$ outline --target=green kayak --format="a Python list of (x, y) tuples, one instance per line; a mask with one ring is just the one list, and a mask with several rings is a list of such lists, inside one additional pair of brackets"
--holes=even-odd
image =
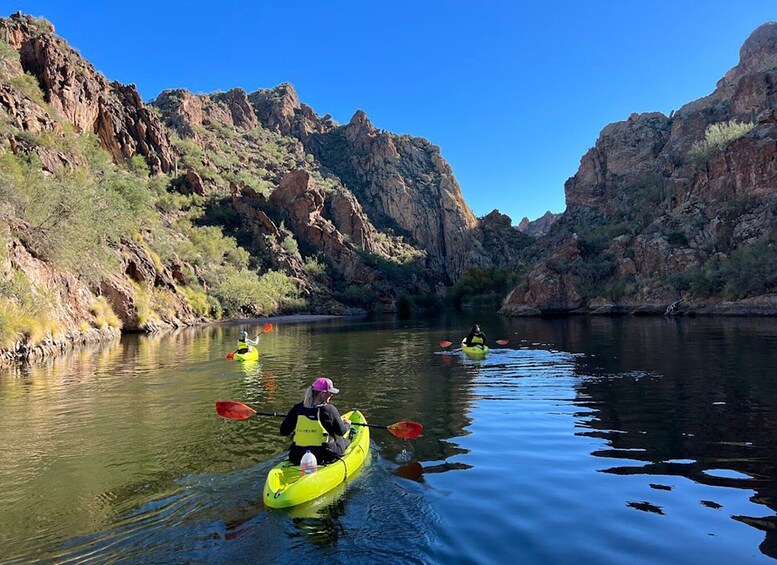
[(462, 340), (461, 347), (462, 351), (468, 356), (474, 359), (481, 359), (485, 358), (489, 351), (489, 347), (483, 344), (478, 344), (471, 346), (466, 346), (464, 340)]
[(227, 356), (232, 360), (239, 361), (259, 360), (259, 352), (258, 348), (254, 347), (249, 347), (249, 349), (247, 352), (243, 353), (234, 352)]
[[(329, 464), (318, 466), (317, 472), (307, 475), (300, 475), (300, 465), (294, 465), (286, 459), (271, 469), (268, 475), (264, 486), (263, 499), (266, 506), (274, 508), (285, 508), (295, 506), (312, 500), (332, 490), (354, 474), (361, 466), (369, 453), (369, 428), (365, 426), (352, 426), (354, 431), (350, 444), (341, 459)], [(366, 424), (366, 418), (358, 411), (345, 413), (344, 417), (357, 424)]]

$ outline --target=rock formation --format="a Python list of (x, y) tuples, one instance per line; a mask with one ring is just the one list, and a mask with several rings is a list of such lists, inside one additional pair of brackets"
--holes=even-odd
[[(777, 82), (777, 22), (760, 26), (741, 47), (739, 64), (725, 75), (711, 95), (683, 106), (668, 117), (660, 113), (634, 114), (626, 120), (605, 126), (593, 148), (582, 158), (579, 170), (565, 185), (567, 209), (542, 244), (546, 258), (506, 300), (502, 312), (508, 314), (535, 311), (595, 309), (605, 295), (628, 311), (651, 309), (662, 312), (666, 305), (683, 296), (685, 311), (710, 312), (706, 299), (721, 300), (708, 294), (722, 291), (739, 298), (777, 290), (777, 281), (764, 280), (760, 286), (741, 284), (720, 289), (713, 279), (706, 295), (699, 282), (719, 268), (728, 273), (736, 261), (745, 261), (762, 246), (770, 257), (777, 253), (777, 187), (777, 99), (771, 86)], [(693, 158), (693, 146), (705, 140), (705, 132), (712, 123), (723, 129), (735, 124), (751, 125), (752, 130), (709, 151), (701, 161)], [(582, 238), (581, 253), (575, 256), (564, 251), (573, 233)], [(561, 273), (551, 266), (564, 256), (565, 268)]]
[(167, 133), (155, 115), (144, 106), (135, 87), (108, 81), (62, 39), (53, 34), (53, 28), (47, 28), (45, 22), (19, 13), (0, 21), (0, 30), (10, 46), (18, 51), (23, 70), (36, 78), (44, 92), (47, 103), (79, 132), (89, 132), (97, 134), (104, 147), (109, 150), (116, 160), (126, 160), (137, 154), (143, 155), (153, 172), (168, 172), (174, 161), (174, 151)]
[(547, 211), (544, 215), (531, 222), (528, 217), (524, 217), (518, 224), (518, 230), (530, 236), (539, 236), (547, 234), (553, 224), (560, 215)]

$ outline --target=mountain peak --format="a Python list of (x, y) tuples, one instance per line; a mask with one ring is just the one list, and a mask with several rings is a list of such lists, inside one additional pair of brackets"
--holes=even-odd
[(355, 125), (364, 127), (373, 128), (373, 126), (370, 121), (366, 114), (362, 109), (358, 109), (354, 114), (349, 122), (348, 126)]
[(719, 83), (718, 87), (736, 81), (744, 75), (767, 71), (777, 68), (777, 22), (767, 22), (754, 30), (742, 46), (740, 50), (740, 60), (737, 66), (731, 69)]

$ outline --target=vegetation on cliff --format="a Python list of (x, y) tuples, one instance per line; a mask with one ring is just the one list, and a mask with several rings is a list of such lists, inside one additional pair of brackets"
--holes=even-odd
[(400, 300), (415, 307), (435, 306), (445, 284), (451, 284), (467, 268), (491, 268), (494, 260), (481, 248), (475, 220), (438, 148), (425, 140), (378, 131), (359, 110), (349, 125), (341, 126), (300, 103), (290, 84), (248, 94), (239, 89), (202, 96), (179, 90), (163, 92), (150, 106), (143, 103), (134, 87), (108, 81), (40, 19), (18, 14), (0, 21), (0, 259), (0, 349), (5, 357), (36, 357), (75, 341), (101, 339), (121, 329), (145, 331), (190, 324), (226, 316), (254, 316), (301, 310), (332, 313), (369, 310), (395, 311)]
[(777, 78), (777, 23), (768, 23), (756, 30), (743, 47), (739, 64), (725, 75), (711, 95), (690, 103), (667, 116), (660, 113), (636, 114), (604, 128), (594, 146), (582, 159), (578, 172), (566, 182), (567, 209), (532, 247), (538, 259), (507, 298), (501, 312), (515, 315), (573, 311), (607, 313), (642, 311), (662, 313), (669, 304), (682, 299), (681, 313), (777, 314), (777, 120), (777, 112), (771, 86)]
[[(122, 305), (108, 301), (102, 285), (112, 277), (122, 278), (133, 291), (134, 327), (140, 329), (183, 318), (218, 318), (223, 315), (270, 314), (299, 305), (299, 288), (287, 274), (269, 269), (258, 272), (248, 252), (219, 228), (199, 225), (208, 205), (203, 197), (175, 192), (175, 173), (151, 175), (145, 159), (138, 155), (118, 165), (94, 133), (78, 131), (47, 102), (36, 78), (22, 70), (18, 51), (0, 40), (0, 84), (4, 112), (0, 113), (0, 220), (0, 257), (4, 267), (0, 276), (0, 348), (11, 349), (61, 341), (70, 333), (126, 325), (113, 310)], [(57, 285), (53, 272), (70, 273), (89, 295), (75, 308)], [(150, 260), (150, 274), (136, 275), (127, 258), (139, 247)], [(30, 116), (38, 121), (30, 125)], [(177, 281), (168, 273), (177, 273)]]

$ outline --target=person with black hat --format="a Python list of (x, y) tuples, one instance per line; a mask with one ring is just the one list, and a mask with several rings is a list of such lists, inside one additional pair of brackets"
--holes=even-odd
[(464, 340), (463, 343), (465, 346), (470, 347), (477, 345), (484, 345), (486, 341), (486, 336), (481, 330), (478, 324), (473, 324), (473, 325), (469, 333)]

